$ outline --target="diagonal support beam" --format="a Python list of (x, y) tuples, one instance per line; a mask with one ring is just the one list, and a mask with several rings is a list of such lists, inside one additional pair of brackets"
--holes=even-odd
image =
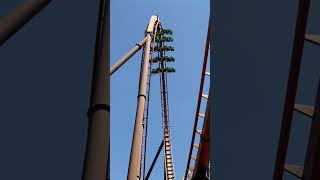
[(159, 147), (155, 157), (154, 158), (152, 163), (146, 176), (144, 180), (148, 180), (149, 176), (150, 176), (154, 166), (158, 158), (164, 144), (164, 142), (162, 141)]
[(291, 58), (291, 62), (288, 81), (287, 88), (285, 103), (283, 112), (282, 121), (279, 140), (277, 152), (275, 165), (274, 169), (273, 180), (283, 180), (283, 175), (285, 163), (288, 147), (291, 128), (294, 108), (295, 101), (298, 85), (299, 76), (302, 56), (305, 39), (305, 35), (310, 4), (310, 0), (299, 0), (299, 6), (298, 13), (296, 23), (294, 40)]
[(37, 14), (52, 1), (50, 0), (24, 0), (24, 2), (22, 3), (13, 10), (7, 15), (3, 17), (1, 17), (0, 22), (0, 46), (1, 46), (12, 36), (27, 23)]
[(142, 46), (146, 43), (147, 37), (144, 38), (144, 39), (137, 44), (125, 55), (121, 58), (113, 65), (112, 66), (110, 69), (110, 75), (111, 75), (115, 72), (125, 63), (138, 51), (140, 50)]

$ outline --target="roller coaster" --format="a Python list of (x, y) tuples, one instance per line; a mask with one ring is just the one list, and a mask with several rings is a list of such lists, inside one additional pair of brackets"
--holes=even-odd
[[(110, 170), (109, 116), (110, 111), (109, 92), (109, 81), (111, 76), (137, 52), (142, 49), (139, 86), (136, 115), (130, 155), (127, 180), (148, 180), (161, 151), (164, 147), (164, 180), (170, 180), (179, 179), (175, 173), (170, 129), (167, 78), (168, 73), (174, 73), (175, 69), (169, 66), (171, 62), (175, 61), (175, 58), (168, 56), (168, 52), (175, 49), (167, 44), (173, 41), (172, 35), (173, 31), (168, 29), (164, 29), (158, 16), (152, 16), (145, 32), (145, 37), (124, 56), (119, 59), (109, 70), (110, 56), (109, 32), (110, 22), (110, 2), (105, 0), (99, 0), (96, 36), (90, 102), (87, 114), (88, 118), (88, 133), (82, 178), (84, 180), (110, 180)], [(320, 148), (319, 144), (320, 132), (320, 82), (318, 90), (315, 106), (295, 104), (304, 43), (308, 42), (320, 46), (320, 35), (306, 34), (307, 29), (310, 0), (299, 0), (298, 13), (294, 38), (288, 82), (279, 141), (274, 170), (273, 180), (282, 180), (285, 171), (300, 179), (309, 180), (320, 180), (319, 166), (320, 158)], [(211, 78), (207, 65), (210, 48), (210, 24), (208, 30), (205, 48), (198, 99), (192, 135), (185, 172), (181, 180), (187, 180), (212, 179), (210, 156), (210, 137), (211, 110), (209, 105), (212, 95), (212, 91), (204, 92), (205, 78)], [(152, 74), (158, 74), (160, 81), (163, 139), (148, 171), (146, 169), (146, 160), (148, 129), (149, 104), (151, 85), (151, 78)], [(26, 0), (0, 19), (0, 47), (52, 1), (53, 0)], [(294, 111), (300, 113), (312, 119), (308, 145), (304, 165), (287, 164), (286, 160)], [(205, 112), (200, 111), (205, 108)]]
[[(86, 152), (85, 157), (82, 178), (84, 180), (101, 180), (110, 178), (109, 163), (109, 137), (100, 135), (109, 133), (109, 114), (110, 110), (109, 101), (109, 78), (137, 52), (142, 48), (142, 54), (136, 117), (131, 149), (127, 180), (147, 180), (150, 175), (162, 149), (164, 150), (164, 179), (169, 180), (177, 179), (174, 169), (174, 164), (172, 150), (171, 133), (169, 117), (169, 105), (167, 81), (167, 77), (168, 73), (175, 73), (175, 68), (169, 67), (170, 62), (174, 62), (175, 58), (168, 55), (170, 51), (174, 51), (175, 48), (166, 44), (173, 41), (173, 31), (169, 29), (163, 29), (159, 16), (152, 16), (146, 29), (144, 39), (141, 41), (124, 56), (117, 61), (109, 70), (103, 67), (109, 67), (109, 57), (110, 53), (109, 36), (109, 1), (100, 0), (99, 3), (93, 71), (90, 102), (87, 115), (89, 120)], [(210, 95), (202, 94), (204, 78), (210, 74), (206, 70), (209, 46), (209, 30), (208, 32), (200, 89), (200, 93), (195, 121), (195, 126), (192, 135), (192, 141), (188, 161), (187, 170), (185, 176), (181, 179), (186, 179), (209, 178), (209, 136), (210, 132), (209, 127), (210, 111), (208, 107), (205, 113), (199, 113), (201, 99), (206, 99), (209, 103)], [(159, 75), (160, 83), (163, 137), (157, 153), (148, 171), (146, 171), (146, 159), (148, 131), (148, 126), (149, 104), (151, 84), (151, 76), (155, 74)], [(51, 0), (26, 0), (7, 15), (3, 17), (0, 22), (0, 45), (2, 45), (37, 14), (51, 2)], [(199, 117), (203, 119), (202, 124), (198, 122)], [(200, 137), (198, 142), (195, 140), (198, 135)]]
[[(135, 124), (130, 157), (128, 175), (128, 180), (136, 180), (138, 176), (140, 180), (148, 179), (155, 163), (163, 146), (164, 146), (164, 175), (166, 180), (171, 180), (176, 179), (172, 151), (171, 132), (170, 128), (168, 95), (167, 78), (167, 74), (175, 72), (175, 68), (166, 66), (171, 62), (175, 61), (175, 58), (167, 56), (168, 51), (174, 51), (173, 46), (166, 46), (166, 43), (174, 41), (172, 37), (168, 36), (173, 34), (172, 30), (168, 29), (163, 29), (160, 20), (158, 16), (152, 16), (146, 30), (145, 38), (124, 56), (117, 61), (111, 68), (111, 74), (121, 66), (140, 49), (143, 48), (141, 64), (139, 87), (138, 102)], [(210, 109), (208, 104), (210, 99), (210, 93), (203, 92), (204, 80), (211, 75), (207, 69), (208, 52), (209, 52), (210, 29), (208, 28), (203, 66), (197, 107), (194, 126), (188, 159), (186, 172), (182, 179), (210, 179), (209, 166), (210, 162), (209, 158), (210, 146)], [(151, 78), (151, 74), (159, 74), (160, 81), (162, 120), (163, 139), (158, 151), (147, 174), (146, 172), (146, 161), (147, 143), (148, 121)], [(200, 112), (201, 101), (204, 99), (207, 101), (204, 108), (207, 112)], [(152, 69), (156, 64), (157, 68)], [(203, 118), (202, 122), (198, 121)]]

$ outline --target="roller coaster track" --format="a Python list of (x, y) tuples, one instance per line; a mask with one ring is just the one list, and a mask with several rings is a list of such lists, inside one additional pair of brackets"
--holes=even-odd
[[(151, 85), (152, 67), (152, 63), (153, 51), (151, 51), (150, 54), (148, 71), (147, 80), (146, 100), (145, 105), (143, 120), (143, 136), (141, 154), (141, 168), (140, 166), (141, 176), (140, 174), (141, 179), (145, 179), (146, 173), (146, 164), (147, 146), (147, 142), (148, 128), (149, 108), (150, 93)], [(153, 38), (153, 43), (151, 43), (151, 49), (153, 49), (153, 45), (155, 41), (155, 38)], [(157, 28), (154, 28), (153, 34), (156, 34), (157, 32)], [(159, 23), (160, 22), (156, 22), (155, 27), (157, 27)], [(144, 47), (143, 49), (142, 58), (143, 59), (144, 55)], [(141, 69), (143, 66), (143, 61), (142, 59), (141, 64)]]
[[(210, 108), (209, 104), (211, 95), (210, 90), (206, 95), (204, 92), (205, 77), (210, 75), (210, 73), (206, 72), (207, 63), (208, 59), (208, 54), (210, 46), (210, 25), (208, 25), (208, 30), (206, 42), (205, 52), (202, 70), (198, 100), (195, 118), (194, 125), (190, 147), (188, 158), (187, 165), (184, 177), (182, 179), (186, 180), (187, 179), (193, 180), (200, 179), (210, 179), (210, 154), (209, 156), (210, 150)], [(206, 112), (202, 113), (200, 112), (202, 99), (206, 100), (205, 106)], [(199, 139), (196, 145), (196, 138)], [(203, 119), (203, 121), (199, 121), (199, 119)]]
[[(172, 152), (171, 139), (170, 135), (171, 135), (170, 131), (169, 112), (168, 97), (167, 76), (167, 72), (161, 72), (163, 73), (159, 73), (160, 80), (161, 98), (162, 117), (163, 127), (163, 136), (165, 155), (165, 176), (167, 180), (171, 180), (175, 179), (174, 176), (174, 172), (173, 161)], [(166, 68), (166, 62), (164, 61), (159, 61), (159, 68)], [(162, 52), (158, 52), (158, 57), (163, 58), (165, 55), (165, 51), (160, 51)], [(164, 46), (164, 42), (158, 42), (157, 45), (160, 48)], [(160, 32), (162, 28), (160, 23), (159, 28)], [(162, 35), (160, 35), (160, 38), (162, 38)]]
[[(134, 136), (137, 136), (137, 142), (133, 141), (131, 155), (129, 164), (128, 179), (131, 180), (138, 176), (140, 180), (148, 179), (154, 165), (152, 165), (146, 178), (146, 157), (147, 147), (148, 127), (149, 105), (151, 85), (151, 76), (153, 72), (152, 67), (152, 57), (155, 53), (153, 52), (157, 51), (157, 58), (164, 58), (166, 49), (165, 50), (164, 41), (156, 41), (157, 38), (162, 38), (163, 29), (157, 16), (152, 16), (146, 30), (146, 38), (138, 44), (126, 55), (117, 62), (111, 69), (111, 73), (115, 72), (121, 66), (136, 52), (143, 46), (143, 50), (140, 71), (139, 91), (138, 100), (138, 105), (136, 121), (136, 125), (134, 131)], [(171, 143), (169, 121), (168, 91), (167, 84), (167, 71), (160, 71), (159, 74), (160, 79), (161, 101), (162, 118), (163, 136), (164, 151), (165, 159), (164, 157), (165, 167), (164, 172), (166, 180), (173, 180), (174, 176), (173, 161), (171, 149)], [(162, 60), (158, 62), (159, 69), (163, 69), (167, 68), (166, 61)], [(141, 106), (143, 109), (142, 120), (137, 115), (141, 113)], [(145, 98), (145, 102), (139, 99), (141, 96)], [(135, 154), (141, 156), (135, 159)], [(153, 46), (157, 46), (158, 50), (156, 50)], [(147, 39), (151, 37), (151, 41)], [(137, 162), (139, 159), (139, 165)]]

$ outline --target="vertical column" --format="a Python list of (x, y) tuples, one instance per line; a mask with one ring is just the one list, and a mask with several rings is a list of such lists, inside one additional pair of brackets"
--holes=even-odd
[[(110, 37), (109, 32), (110, 23), (109, 16), (109, 10), (110, 0), (104, 0), (106, 1), (100, 0), (99, 11), (96, 45), (95, 58), (93, 68), (92, 87), (91, 92), (90, 107), (88, 113), (89, 124), (88, 128), (87, 147), (86, 151), (84, 169), (82, 179), (85, 180), (104, 180), (109, 179), (109, 127), (110, 99), (109, 95), (110, 87), (109, 83), (110, 73), (109, 68), (110, 62), (110, 46), (109, 41)], [(104, 16), (103, 13), (103, 8), (104, 10)]]
[(143, 116), (146, 97), (146, 86), (150, 56), (151, 35), (148, 32), (147, 37), (147, 39), (144, 50), (143, 64), (140, 75), (140, 83), (139, 88), (137, 108), (133, 136), (129, 164), (127, 180), (139, 180), (140, 178), (140, 171), (141, 149), (142, 140), (143, 126), (142, 127), (143, 120)]

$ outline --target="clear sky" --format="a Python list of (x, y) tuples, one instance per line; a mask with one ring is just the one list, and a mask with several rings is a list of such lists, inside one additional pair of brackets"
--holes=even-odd
[[(192, 0), (190, 1), (173, 1), (167, 0), (163, 1), (147, 0), (138, 1), (118, 0), (111, 0), (111, 65), (122, 56), (144, 37), (144, 31), (152, 15), (159, 15), (161, 21), (164, 28), (168, 28), (173, 30), (173, 34), (174, 42), (169, 44), (175, 47), (175, 51), (169, 53), (177, 59), (172, 65), (176, 70), (176, 74), (168, 74), (168, 84), (169, 96), (170, 118), (174, 166), (177, 180), (181, 178), (185, 171), (194, 119), (200, 82), (200, 77), (203, 59), (209, 16), (209, 0), (201, 1)], [(111, 175), (111, 179), (126, 179), (135, 117), (140, 66), (141, 52), (138, 52), (134, 57), (111, 77)], [(161, 112), (159, 80), (158, 74), (152, 77), (151, 100), (150, 104), (149, 131), (147, 162), (147, 169), (148, 169), (161, 141), (162, 136)], [(162, 152), (150, 178), (154, 180), (163, 179), (163, 152)]]

